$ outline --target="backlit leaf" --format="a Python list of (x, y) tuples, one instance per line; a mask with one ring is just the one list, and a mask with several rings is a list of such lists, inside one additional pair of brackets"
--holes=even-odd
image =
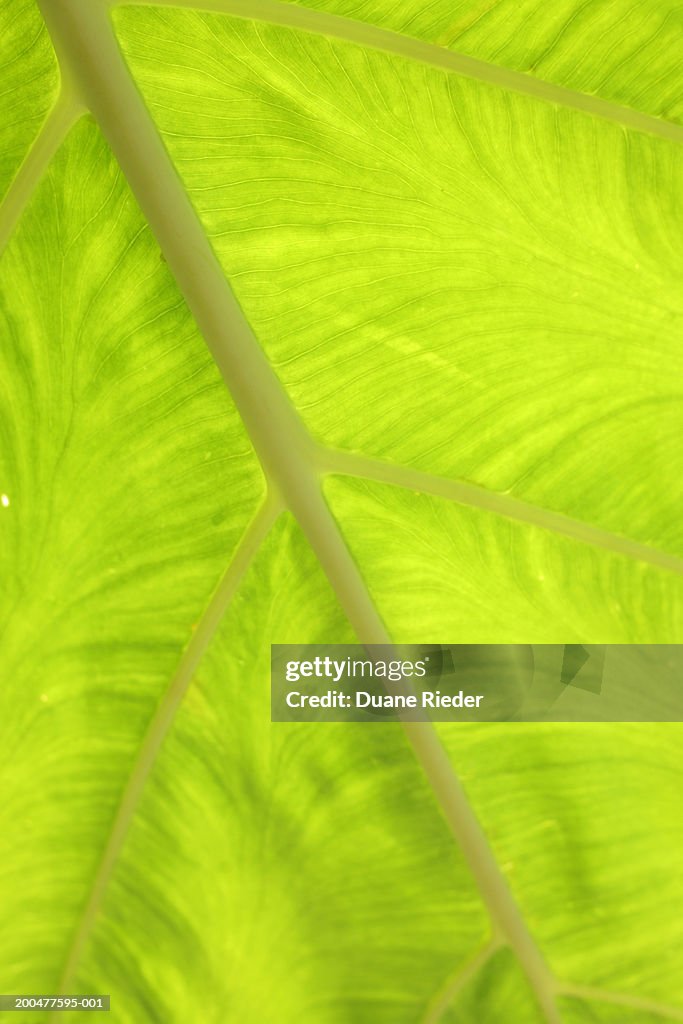
[(385, 633), (398, 643), (677, 643), (683, 618), (683, 416), (681, 375), (683, 167), (679, 6), (675, 3), (316, 1), (309, 7), (271, 0), (115, 5), (93, 0), (4, 0), (0, 5), (0, 247), (0, 499), (0, 780), (0, 991), (110, 993), (115, 1024), (200, 1021), (207, 1024), (637, 1024), (683, 1019), (680, 725), (440, 724), (411, 747), (400, 725), (270, 724), (269, 644), (368, 642)]

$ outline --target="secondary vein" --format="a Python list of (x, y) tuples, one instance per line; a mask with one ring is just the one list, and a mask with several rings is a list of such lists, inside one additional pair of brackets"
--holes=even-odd
[(558, 995), (587, 1001), (602, 1002), (644, 1012), (667, 1020), (683, 1022), (683, 1009), (664, 1004), (657, 1001), (628, 994), (608, 991), (599, 987), (566, 984), (558, 986)]
[(487, 942), (482, 948), (450, 974), (441, 987), (430, 1001), (419, 1024), (439, 1024), (446, 1012), (451, 1008), (458, 996), (470, 982), (486, 965), (502, 947), (501, 939), (494, 937)]
[(71, 128), (86, 109), (81, 103), (71, 88), (62, 85), (60, 92), (13, 180), (0, 206), (0, 256), (4, 250), (26, 206), (47, 169), (49, 163)]
[(322, 449), (319, 456), (321, 466), (326, 472), (354, 476), (427, 494), (538, 527), (545, 530), (678, 575), (683, 575), (683, 558), (556, 511), (531, 504), (508, 494), (503, 494), (464, 480), (448, 478), (352, 453)]
[(650, 134), (683, 145), (683, 126), (620, 104), (562, 86), (534, 76), (471, 57), (419, 39), (350, 18), (278, 0), (115, 0), (112, 6), (162, 6), (220, 13), (243, 19), (261, 21), (357, 44), (363, 47), (385, 52), (543, 101), (574, 110), (617, 124), (634, 131)]
[(65, 992), (69, 990), (127, 835), (132, 820), (162, 744), (172, 724), (197, 668), (239, 585), (281, 509), (279, 501), (268, 496), (248, 527), (227, 569), (199, 621), (149, 725), (124, 790), (101, 856), (92, 886), (71, 942), (60, 980), (59, 991)]

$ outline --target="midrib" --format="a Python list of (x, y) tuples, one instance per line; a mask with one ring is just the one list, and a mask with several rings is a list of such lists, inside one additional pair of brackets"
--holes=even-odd
[[(325, 502), (316, 465), (316, 448), (265, 356), (241, 310), (150, 115), (124, 61), (105, 10), (91, 0), (38, 0), (60, 62), (76, 82), (81, 98), (97, 120), (155, 236), (242, 417), (274, 493), (296, 517), (361, 642), (390, 645), (391, 641), (358, 569)], [(431, 725), (404, 724), (405, 733), (426, 775), (443, 814), (471, 870), (495, 927), (507, 939), (528, 979), (548, 1024), (560, 1024), (555, 1002), (555, 983), (516, 903), (446, 753)], [(70, 951), (61, 987), (67, 988), (102, 902), (138, 803), (134, 800), (117, 817)], [(152, 758), (137, 782), (138, 796), (152, 768)]]

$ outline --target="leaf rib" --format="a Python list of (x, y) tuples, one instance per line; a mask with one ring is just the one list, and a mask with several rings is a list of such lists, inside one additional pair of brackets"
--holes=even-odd
[(658, 1001), (610, 991), (598, 987), (568, 984), (559, 986), (558, 994), (587, 1001), (602, 1002), (644, 1012), (667, 1020), (683, 1022), (683, 1009), (660, 1003)]
[(71, 128), (86, 109), (70, 87), (62, 85), (56, 100), (18, 170), (0, 206), (0, 257), (3, 252), (26, 206), (47, 169), (50, 162)]
[[(242, 417), (271, 486), (298, 521), (362, 643), (392, 644), (355, 562), (324, 499), (316, 464), (316, 447), (287, 396), (245, 318), (120, 51), (105, 8), (89, 0), (38, 0), (61, 65), (74, 75), (87, 104), (103, 131), (155, 236)], [(532, 936), (442, 744), (431, 724), (403, 723), (404, 732), (428, 780), (440, 809), (469, 867), (497, 931), (504, 935), (519, 961), (548, 1024), (560, 1024), (553, 976)], [(130, 796), (119, 816), (70, 954), (65, 979), (74, 972), (110, 878), (146, 775), (136, 770), (135, 801)]]
[(441, 987), (430, 1001), (419, 1024), (439, 1024), (445, 1014), (451, 1007), (460, 993), (476, 975), (502, 947), (500, 939), (494, 936), (463, 964), (459, 966), (445, 981)]
[(323, 449), (320, 455), (321, 466), (326, 473), (354, 476), (438, 497), (470, 507), (491, 512), (519, 522), (528, 523), (550, 532), (683, 576), (683, 558), (555, 511), (531, 504), (508, 494), (496, 492), (465, 480), (442, 477), (401, 465), (346, 452)]
[(275, 0), (114, 0), (113, 6), (161, 6), (219, 13), (239, 18), (264, 22), (337, 39), (398, 56), (546, 102), (578, 111), (622, 126), (627, 129), (656, 136), (683, 145), (683, 126), (593, 95), (584, 93), (520, 72), (447, 49), (442, 46), (350, 18)]
[(206, 607), (151, 720), (121, 797), (89, 894), (68, 951), (59, 984), (60, 993), (69, 990), (126, 838), (132, 820), (160, 749), (201, 660), (239, 585), (282, 508), (278, 499), (268, 496), (249, 525), (227, 569)]

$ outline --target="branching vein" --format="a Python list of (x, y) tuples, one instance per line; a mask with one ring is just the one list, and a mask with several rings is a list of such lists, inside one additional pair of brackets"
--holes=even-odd
[(280, 502), (269, 497), (257, 513), (236, 550), (229, 566), (198, 623), (150, 723), (124, 790), (91, 887), (63, 968), (59, 991), (68, 992), (89, 937), (143, 791), (163, 742), (197, 668), (238, 587), (281, 509)]
[(489, 941), (473, 956), (450, 975), (429, 1003), (419, 1024), (439, 1024), (444, 1015), (453, 1004), (459, 995), (500, 949), (502, 944), (499, 939), (494, 938)]
[(467, 506), (491, 512), (519, 522), (524, 522), (602, 549), (683, 576), (683, 559), (669, 553), (552, 510), (533, 505), (507, 494), (498, 493), (469, 482), (442, 477), (403, 466), (354, 454), (325, 449), (320, 454), (321, 466), (328, 472), (359, 477), (435, 496)]
[(86, 111), (73, 91), (67, 87), (62, 87), (59, 95), (13, 180), (0, 206), (0, 256), (4, 250), (26, 206), (47, 169), (52, 158), (75, 122)]
[(590, 1002), (602, 1002), (649, 1014), (667, 1020), (683, 1022), (683, 1009), (663, 1004), (657, 1001), (626, 994), (613, 992), (598, 987), (567, 984), (559, 987), (558, 994)]
[(621, 125), (626, 128), (683, 144), (683, 126), (595, 96), (583, 93), (516, 71), (446, 49), (441, 46), (349, 18), (276, 0), (116, 0), (113, 6), (163, 6), (201, 10), (280, 25), (357, 44), (363, 47), (385, 52), (514, 92), (571, 109)]

